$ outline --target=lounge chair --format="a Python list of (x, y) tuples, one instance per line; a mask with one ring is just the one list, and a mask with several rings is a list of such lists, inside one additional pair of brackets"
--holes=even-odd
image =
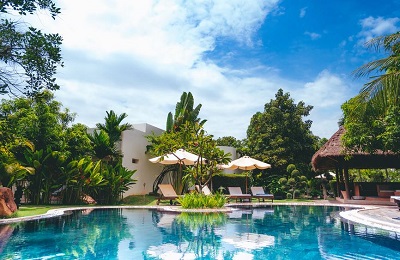
[(260, 202), (262, 198), (263, 203), (264, 201), (265, 203), (265, 199), (270, 199), (273, 203), (274, 197), (274, 195), (273, 194), (269, 194), (265, 193), (264, 189), (261, 187), (251, 187), (251, 191), (252, 195), (253, 198), (257, 198), (259, 201)]
[(159, 184), (158, 186), (161, 192), (161, 193), (156, 203), (158, 206), (161, 200), (170, 200), (170, 205), (173, 205), (173, 200), (175, 200), (181, 196), (177, 195), (172, 185), (170, 184)]
[(246, 199), (250, 201), (251, 203), (251, 195), (249, 194), (243, 194), (241, 188), (239, 187), (228, 187), (229, 194), (228, 199), (235, 199), (235, 200), (237, 203), (239, 199), (241, 202)]
[[(207, 185), (203, 186), (202, 191), (201, 190), (202, 194), (207, 195), (207, 196), (212, 194), (212, 193), (208, 186)], [(197, 191), (200, 192), (200, 187), (201, 186), (197, 185), (195, 186)]]

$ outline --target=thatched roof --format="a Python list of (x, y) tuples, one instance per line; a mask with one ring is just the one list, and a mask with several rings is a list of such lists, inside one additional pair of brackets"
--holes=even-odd
[(330, 170), (339, 168), (358, 169), (373, 169), (396, 168), (400, 168), (400, 154), (395, 154), (391, 152), (376, 151), (375, 153), (371, 154), (363, 152), (353, 152), (349, 154), (351, 158), (345, 159), (344, 149), (341, 143), (341, 136), (344, 134), (345, 130), (342, 125), (337, 132), (312, 156), (312, 166), (315, 171), (322, 170)]

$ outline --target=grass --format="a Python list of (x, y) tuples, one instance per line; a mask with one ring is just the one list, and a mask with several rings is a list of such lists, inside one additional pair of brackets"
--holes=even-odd
[(141, 206), (156, 205), (156, 203), (157, 197), (152, 195), (132, 195), (124, 198), (122, 202), (122, 205), (136, 205)]
[(52, 206), (20, 206), (19, 210), (13, 214), (13, 217), (23, 217), (36, 215), (40, 215), (46, 213), (48, 210), (53, 209), (58, 207)]

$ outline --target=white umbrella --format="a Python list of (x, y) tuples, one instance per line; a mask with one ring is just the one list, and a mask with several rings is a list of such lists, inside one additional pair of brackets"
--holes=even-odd
[[(244, 156), (240, 158), (232, 161), (227, 165), (220, 166), (224, 169), (234, 170), (235, 169), (249, 170), (258, 169), (264, 169), (271, 168), (271, 165), (258, 160), (252, 158), (248, 156)], [(247, 192), (247, 175), (246, 177), (246, 194)]]
[(271, 168), (271, 165), (258, 160), (252, 158), (248, 156), (244, 156), (240, 158), (230, 162), (228, 165), (222, 165), (222, 168), (231, 170), (238, 169), (246, 170), (259, 169), (264, 169)]
[(183, 149), (178, 149), (177, 151), (150, 159), (148, 160), (153, 163), (170, 164), (178, 164), (193, 165), (199, 162), (201, 163), (205, 162), (205, 159), (199, 157), (199, 156), (192, 153), (188, 152)]
[[(314, 178), (326, 178), (324, 174), (319, 174), (321, 175), (318, 175)], [(329, 175), (333, 177), (336, 177), (336, 174), (331, 172), (329, 172)]]

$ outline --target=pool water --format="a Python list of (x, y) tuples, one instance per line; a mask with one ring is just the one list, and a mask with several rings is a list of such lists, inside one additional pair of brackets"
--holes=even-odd
[(365, 226), (356, 226), (348, 231), (341, 222), (338, 214), (341, 209), (337, 207), (283, 206), (277, 206), (261, 208), (242, 208), (227, 214), (199, 214), (189, 213), (175, 214), (144, 209), (95, 209), (74, 211), (65, 216), (49, 219), (45, 219), (9, 225), (0, 225), (0, 259), (241, 259), (400, 259), (400, 239), (395, 233)]

